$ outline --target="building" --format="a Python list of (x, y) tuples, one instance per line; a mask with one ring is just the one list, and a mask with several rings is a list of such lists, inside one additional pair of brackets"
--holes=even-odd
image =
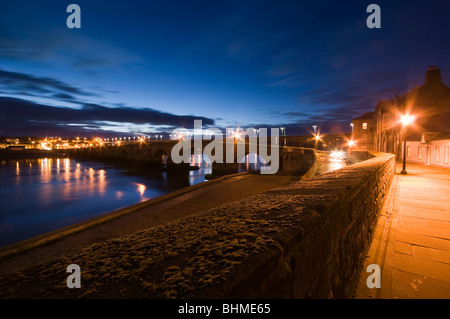
[(352, 140), (356, 141), (354, 148), (362, 150), (374, 150), (374, 137), (375, 127), (374, 112), (368, 112), (359, 117), (352, 120)]
[(428, 165), (450, 168), (449, 158), (450, 156), (450, 132), (426, 132), (428, 133), (423, 133), (420, 139), (413, 138), (407, 141), (406, 152), (406, 160), (409, 162), (413, 162)]
[[(447, 166), (444, 161), (446, 148), (449, 144), (448, 136), (450, 119), (450, 89), (442, 82), (440, 70), (437, 66), (429, 66), (426, 72), (424, 84), (413, 89), (401, 97), (396, 95), (392, 100), (379, 101), (373, 114), (371, 123), (370, 112), (352, 121), (354, 138), (357, 142), (356, 146), (361, 149), (365, 147), (384, 152), (396, 154), (397, 159), (401, 159), (403, 154), (403, 142), (406, 135), (407, 143), (407, 160), (422, 162), (430, 165)], [(412, 115), (415, 120), (412, 125), (406, 127), (402, 126), (401, 120), (403, 115)], [(366, 124), (368, 129), (373, 125), (373, 146), (370, 142), (370, 137), (363, 128)], [(434, 159), (439, 158), (439, 163)]]

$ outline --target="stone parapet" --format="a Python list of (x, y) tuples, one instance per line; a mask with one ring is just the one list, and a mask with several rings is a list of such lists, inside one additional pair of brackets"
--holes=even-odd
[[(373, 158), (333, 172), (301, 181), (209, 210), (201, 214), (93, 245), (79, 252), (57, 260), (0, 278), (0, 297), (31, 297), (76, 298), (81, 297), (110, 298), (343, 298), (351, 296), (378, 216), (395, 171), (394, 155), (378, 153)], [(78, 264), (81, 269), (81, 289), (68, 289), (65, 280), (68, 275), (65, 268), (70, 264)]]

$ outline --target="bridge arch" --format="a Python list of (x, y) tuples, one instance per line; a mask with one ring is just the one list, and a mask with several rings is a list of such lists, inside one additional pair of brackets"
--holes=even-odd
[(263, 159), (263, 157), (255, 153), (248, 153), (238, 161), (238, 172), (253, 171), (258, 171), (263, 166), (267, 166), (267, 162)]
[(169, 155), (165, 150), (161, 149), (158, 149), (153, 153), (152, 158), (152, 159), (159, 162), (159, 161), (163, 164), (161, 165), (165, 165), (170, 161), (170, 157)]
[(120, 149), (119, 152), (120, 156), (122, 156), (127, 157), (129, 154), (128, 150), (124, 148)]

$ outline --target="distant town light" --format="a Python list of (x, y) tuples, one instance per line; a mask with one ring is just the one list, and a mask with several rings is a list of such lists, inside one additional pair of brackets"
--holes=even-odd
[(47, 150), (52, 150), (52, 148), (48, 146), (47, 147), (47, 143), (41, 143), (41, 145), (42, 149)]

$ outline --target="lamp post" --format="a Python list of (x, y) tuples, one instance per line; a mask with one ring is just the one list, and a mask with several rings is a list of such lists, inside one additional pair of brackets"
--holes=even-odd
[(407, 126), (413, 122), (414, 121), (414, 117), (409, 115), (405, 115), (401, 117), (401, 120), (403, 128), (404, 138), (403, 157), (403, 165), (402, 169), (401, 174), (407, 174), (406, 167), (406, 144), (407, 130)]
[(320, 139), (320, 137), (321, 136), (317, 135), (314, 137), (315, 141), (315, 149), (319, 150), (318, 149), (318, 143)]

